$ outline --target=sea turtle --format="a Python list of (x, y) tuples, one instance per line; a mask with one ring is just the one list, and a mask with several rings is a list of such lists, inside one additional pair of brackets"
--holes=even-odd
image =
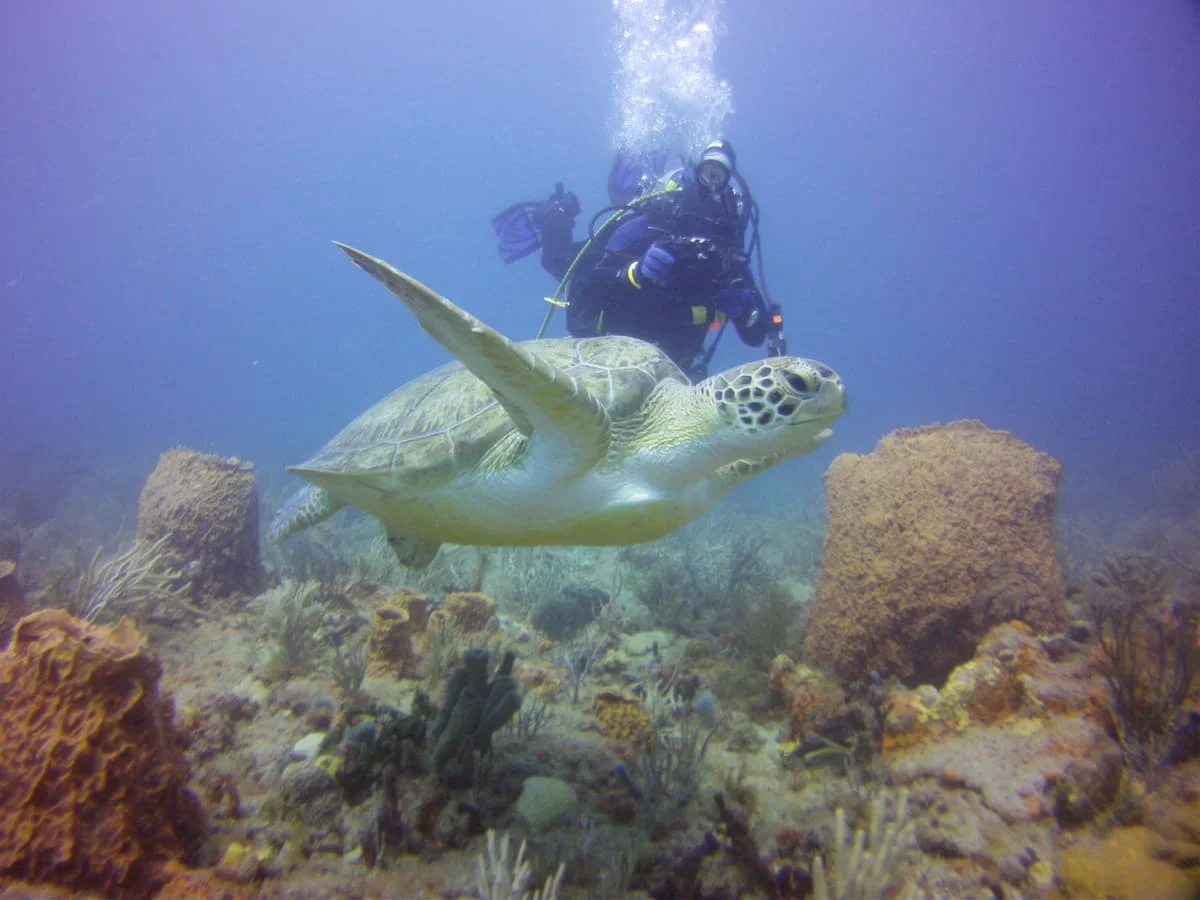
[(784, 356), (745, 364), (693, 384), (654, 344), (619, 336), (513, 342), (437, 293), (383, 261), (338, 243), (358, 266), (385, 284), (414, 313), (420, 326), (458, 359), (401, 386), (350, 423), (310, 460), (288, 469), (312, 482), (287, 501), (270, 527), (270, 537), (278, 540), (326, 518), (342, 506), (353, 505), (380, 519), (400, 563), (417, 569), (428, 565), (443, 542), (471, 545), (625, 545), (659, 538), (704, 513), (727, 491), (782, 460), (808, 452), (831, 437), (829, 426), (847, 407), (840, 377), (820, 362)]

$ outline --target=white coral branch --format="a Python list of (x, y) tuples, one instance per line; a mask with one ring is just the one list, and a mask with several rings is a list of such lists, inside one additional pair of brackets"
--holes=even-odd
[(565, 871), (564, 865), (560, 865), (554, 877), (548, 876), (541, 890), (530, 892), (526, 890), (531, 877), (531, 867), (525, 858), (526, 842), (522, 840), (515, 859), (509, 864), (510, 840), (507, 835), (498, 837), (494, 830), (488, 829), (486, 839), (486, 853), (481, 853), (478, 857), (477, 887), (481, 900), (557, 900)]
[(902, 790), (895, 796), (895, 812), (888, 816), (888, 795), (882, 792), (872, 800), (870, 821), (867, 829), (856, 829), (851, 835), (843, 808), (836, 811), (835, 837), (833, 850), (835, 858), (832, 881), (827, 878), (823, 861), (819, 855), (812, 864), (813, 900), (873, 900), (886, 897), (895, 878), (896, 869), (901, 865), (915, 841), (915, 824), (908, 821), (907, 790)]

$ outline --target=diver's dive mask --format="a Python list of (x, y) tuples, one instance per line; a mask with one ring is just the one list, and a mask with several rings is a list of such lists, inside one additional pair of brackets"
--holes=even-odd
[(695, 175), (698, 182), (705, 188), (715, 194), (724, 190), (728, 185), (735, 169), (735, 154), (729, 142), (718, 139), (711, 142), (707, 145), (695, 167)]

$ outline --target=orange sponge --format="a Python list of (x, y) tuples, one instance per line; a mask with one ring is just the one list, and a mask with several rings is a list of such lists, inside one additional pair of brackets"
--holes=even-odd
[(61, 610), (46, 610), (27, 616), (16, 624), (9, 647), (0, 656), (0, 871), (0, 878), (127, 896), (148, 896), (166, 879), (166, 863), (183, 858), (191, 846), (203, 837), (207, 826), (202, 806), (187, 785), (190, 775), (173, 728), (171, 702), (158, 694), (161, 666), (129, 619), (114, 628), (91, 627)]

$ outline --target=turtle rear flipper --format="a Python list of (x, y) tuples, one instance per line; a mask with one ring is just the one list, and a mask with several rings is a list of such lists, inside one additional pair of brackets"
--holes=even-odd
[(327, 490), (313, 485), (307, 485), (293, 494), (278, 511), (268, 527), (267, 536), (269, 541), (278, 542), (301, 530), (325, 520), (344, 506), (342, 502), (335, 500)]
[(441, 546), (441, 542), (425, 539), (401, 532), (387, 529), (387, 542), (392, 549), (399, 563), (406, 568), (419, 570), (428, 567), (436, 556)]

